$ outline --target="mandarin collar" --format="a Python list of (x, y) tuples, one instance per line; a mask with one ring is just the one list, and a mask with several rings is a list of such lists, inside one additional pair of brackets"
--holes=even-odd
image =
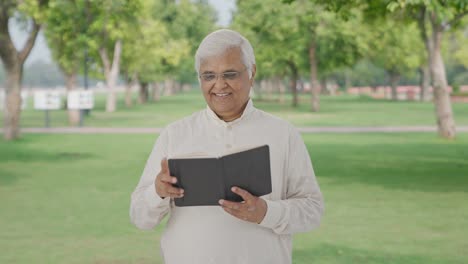
[(238, 118), (232, 121), (227, 122), (219, 118), (215, 112), (207, 105), (206, 110), (206, 112), (209, 118), (217, 123), (221, 124), (225, 126), (235, 124), (239, 122), (249, 116), (254, 110), (255, 109), (251, 98), (250, 97), (245, 108), (241, 116)]

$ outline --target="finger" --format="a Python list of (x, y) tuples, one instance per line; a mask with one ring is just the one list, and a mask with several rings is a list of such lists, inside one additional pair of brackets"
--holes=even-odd
[(255, 196), (254, 196), (247, 191), (241, 188), (235, 186), (230, 189), (235, 193), (239, 195), (246, 201), (254, 200)]
[(230, 214), (239, 219), (246, 221), (248, 221), (248, 217), (245, 215), (236, 210), (231, 209), (229, 208), (223, 207), (224, 211)]
[(163, 158), (161, 161), (161, 172), (165, 174), (167, 173), (169, 176), (169, 169), (168, 162), (166, 158)]
[(244, 203), (233, 202), (222, 199), (220, 201), (219, 199), (219, 204), (226, 208), (227, 208), (238, 211), (244, 211), (246, 210), (245, 206), (246, 207)]
[(163, 187), (163, 190), (168, 193), (171, 194), (183, 194), (184, 192), (184, 190), (182, 188), (178, 188), (173, 186), (170, 184), (165, 183)]
[(160, 179), (161, 181), (166, 183), (173, 184), (177, 183), (177, 178), (175, 177), (170, 176), (168, 173), (163, 173), (161, 170), (161, 175)]

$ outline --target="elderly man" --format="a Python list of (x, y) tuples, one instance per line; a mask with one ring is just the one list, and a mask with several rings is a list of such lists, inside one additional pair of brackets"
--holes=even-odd
[[(161, 250), (165, 263), (172, 264), (196, 263), (203, 264), (214, 263), (218, 264), (235, 263), (292, 263), (292, 233), (306, 232), (318, 227), (323, 211), (323, 199), (316, 180), (308, 152), (298, 131), (287, 122), (255, 108), (249, 96), (256, 72), (255, 59), (253, 49), (248, 40), (235, 31), (223, 29), (209, 34), (201, 43), (195, 56), (195, 64), (203, 94), (207, 104), (207, 108), (169, 125), (160, 134), (147, 161), (139, 183), (131, 197), (130, 215), (132, 223), (141, 229), (153, 229), (169, 212), (169, 218), (161, 239)], [(246, 190), (233, 186), (232, 191), (241, 196), (244, 201), (239, 203), (220, 199), (219, 206), (195, 206), (179, 207), (174, 205), (174, 198), (183, 197), (185, 191), (173, 186), (177, 179), (169, 174), (167, 159), (189, 153), (203, 153), (207, 155), (220, 156), (230, 152), (232, 148), (238, 148), (262, 145), (268, 145), (270, 150), (272, 193), (257, 198)]]

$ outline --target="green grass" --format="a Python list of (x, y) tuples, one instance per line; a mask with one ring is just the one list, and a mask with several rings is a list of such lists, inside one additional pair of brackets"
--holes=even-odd
[[(370, 98), (346, 95), (333, 97), (329, 96), (321, 96), (321, 111), (316, 113), (310, 112), (310, 95), (305, 94), (300, 97), (300, 105), (296, 108), (292, 107), (290, 101), (290, 95), (287, 95), (285, 102), (281, 104), (272, 100), (255, 100), (254, 102), (257, 107), (288, 120), (298, 126), (394, 126), (417, 125), (435, 125), (434, 105), (430, 102), (412, 102), (376, 100)], [(84, 126), (109, 127), (162, 127), (173, 121), (181, 118), (206, 107), (203, 97), (198, 89), (172, 96), (162, 97), (160, 102), (143, 105), (136, 105), (129, 109), (124, 106), (124, 94), (119, 94), (117, 112), (113, 113), (104, 112), (105, 96), (101, 94), (96, 94), (96, 105), (90, 116), (85, 117)], [(29, 106), (22, 114), (21, 121), (21, 127), (44, 127), (44, 111), (32, 110), (32, 99), (30, 99)], [(458, 125), (468, 125), (468, 105), (464, 103), (454, 103), (453, 107), (455, 119)], [(52, 127), (60, 127), (67, 126), (67, 116), (64, 110), (50, 112)]]
[[(310, 134), (304, 135), (326, 203), (325, 217), (319, 230), (308, 233), (296, 235), (294, 239), (294, 263), (430, 263), (468, 263), (468, 257), (468, 152), (468, 134), (460, 134), (455, 141), (440, 140), (432, 133), (390, 134)], [(0, 141), (0, 263), (161, 263), (159, 252), (159, 239), (163, 227), (159, 226), (154, 232), (141, 231), (130, 225), (128, 214), (130, 194), (136, 184), (155, 139), (155, 135), (25, 135), (17, 142)]]

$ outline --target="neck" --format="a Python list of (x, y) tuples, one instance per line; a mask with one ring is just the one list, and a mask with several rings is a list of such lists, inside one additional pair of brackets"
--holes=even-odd
[(241, 117), (249, 101), (250, 100), (247, 100), (242, 107), (239, 112), (233, 115), (226, 116), (222, 116), (218, 115), (219, 118), (226, 122), (230, 122), (235, 120)]

